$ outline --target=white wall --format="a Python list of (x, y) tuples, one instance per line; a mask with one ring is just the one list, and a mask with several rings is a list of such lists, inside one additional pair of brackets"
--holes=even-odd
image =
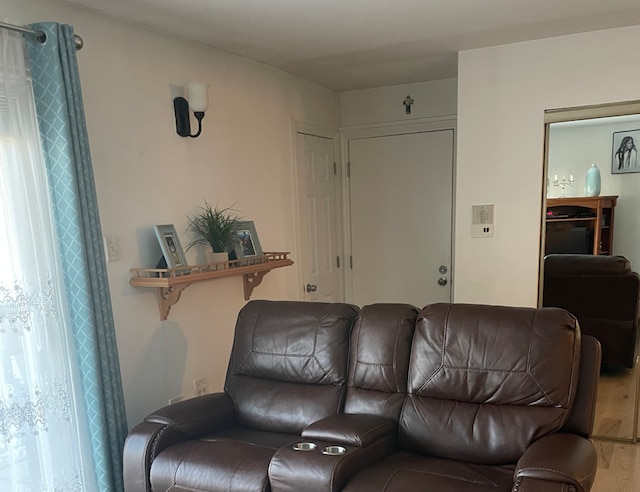
[[(456, 260), (454, 297), (457, 302), (472, 302), (536, 306), (537, 291), (542, 195), (542, 172), (544, 149), (544, 110), (640, 99), (640, 64), (633, 61), (640, 59), (640, 26), (636, 26), (461, 52), (459, 56), (458, 91), (458, 127), (455, 256)], [(471, 239), (471, 205), (485, 203), (496, 203), (495, 238)]]
[[(446, 79), (437, 81), (398, 85), (386, 87), (362, 90), (342, 92), (338, 94), (339, 123), (341, 127), (407, 122), (420, 119), (455, 115), (457, 110), (457, 79)], [(411, 113), (407, 116), (403, 102), (409, 94), (415, 103), (411, 107)]]
[[(42, 0), (3, 0), (2, 19), (16, 24), (53, 20), (73, 25), (86, 43), (78, 55), (103, 233), (117, 235), (121, 260), (107, 264), (129, 425), (135, 425), (147, 413), (168, 403), (168, 399), (180, 394), (193, 395), (192, 380), (207, 375), (211, 392), (222, 388), (237, 311), (245, 304), (241, 276), (190, 285), (171, 311), (168, 321), (160, 322), (155, 290), (129, 287), (129, 267), (153, 267), (161, 254), (151, 228), (153, 224), (174, 223), (184, 246), (189, 238), (185, 233), (186, 217), (207, 199), (211, 204), (234, 205), (248, 219), (254, 220), (265, 251), (291, 251), (294, 261), (294, 187), (291, 157), (290, 116), (335, 127), (335, 96), (331, 91), (276, 70), (190, 42), (54, 2)], [(171, 87), (192, 80), (210, 82), (210, 105), (203, 122), (203, 134), (198, 139), (180, 138), (175, 133)], [(297, 297), (296, 265), (270, 272), (255, 291), (253, 298), (289, 299)], [(188, 261), (195, 263), (195, 251), (188, 252)]]
[[(599, 167), (601, 175), (601, 196), (613, 195), (618, 197), (614, 218), (614, 230), (613, 253), (627, 257), (636, 271), (640, 269), (640, 220), (638, 213), (640, 202), (640, 173), (611, 174), (612, 167), (613, 141), (612, 136), (614, 132), (628, 131), (640, 128), (639, 116), (607, 119), (585, 122), (551, 124), (549, 143), (549, 174), (552, 179), (555, 174), (568, 176), (574, 173), (575, 185), (565, 189), (565, 196), (585, 196), (584, 187), (587, 169), (594, 163)], [(548, 188), (547, 197), (560, 197), (560, 189), (552, 185)], [(625, 120), (612, 124), (611, 120)]]

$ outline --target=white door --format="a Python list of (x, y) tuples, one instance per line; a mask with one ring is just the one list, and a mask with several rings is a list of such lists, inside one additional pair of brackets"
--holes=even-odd
[(451, 302), (451, 265), (453, 154), (454, 139), (453, 130), (444, 130), (349, 140), (350, 182), (350, 214), (352, 258), (352, 302), (361, 306), (376, 302), (402, 302), (421, 307), (434, 302)]
[(303, 266), (303, 287), (305, 300), (329, 302), (339, 302), (343, 300), (342, 282), (342, 274), (338, 234), (339, 228), (339, 180), (334, 158), (334, 140), (326, 138), (297, 133), (297, 159), (300, 193), (301, 226), (303, 250), (300, 255)]

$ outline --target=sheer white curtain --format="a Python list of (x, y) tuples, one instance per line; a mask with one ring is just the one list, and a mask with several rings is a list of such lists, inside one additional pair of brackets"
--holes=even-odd
[(77, 378), (73, 341), (67, 329), (68, 321), (63, 283), (56, 248), (45, 166), (43, 161), (30, 78), (25, 59), (24, 39), (21, 35), (0, 28), (0, 490), (13, 492), (96, 491), (85, 420)]

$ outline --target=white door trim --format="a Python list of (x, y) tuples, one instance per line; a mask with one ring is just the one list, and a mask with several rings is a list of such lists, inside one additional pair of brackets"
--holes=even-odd
[(409, 121), (367, 124), (363, 125), (357, 125), (339, 128), (339, 131), (344, 141), (357, 138), (367, 138), (371, 137), (402, 134), (406, 133), (421, 132), (452, 129), (457, 131), (457, 119), (455, 115), (453, 116), (447, 116), (418, 119)]
[(347, 264), (344, 260), (344, 238), (340, 237), (344, 227), (343, 218), (344, 202), (344, 182), (341, 162), (340, 135), (339, 130), (335, 127), (316, 122), (303, 120), (290, 116), (291, 140), (291, 162), (293, 181), (292, 207), (294, 224), (294, 244), (297, 258), (293, 258), (296, 273), (297, 289), (296, 300), (304, 300), (304, 269), (305, 261), (301, 225), (302, 215), (300, 207), (301, 200), (305, 198), (302, 194), (304, 190), (298, 170), (297, 139), (298, 133), (331, 139), (334, 143), (334, 154), (337, 166), (338, 190), (339, 195), (337, 201), (340, 208), (337, 213), (338, 233), (337, 243), (340, 250), (339, 253), (343, 261), (340, 267), (343, 297), (344, 291)]
[[(349, 160), (349, 141), (357, 139), (443, 130), (453, 130), (453, 154), (452, 199), (451, 250), (450, 280), (452, 284), (451, 289), (451, 299), (454, 303), (455, 267), (455, 223), (456, 183), (457, 117), (453, 115), (412, 120), (408, 122), (395, 122), (358, 125), (339, 128), (341, 155), (341, 161), (348, 164)], [(348, 173), (348, 165), (343, 165), (342, 170), (342, 234), (344, 239), (343, 248), (345, 260), (345, 268), (343, 272), (345, 299), (353, 299), (353, 285), (352, 272), (350, 268), (351, 240), (351, 225), (349, 211), (351, 206), (350, 199)]]

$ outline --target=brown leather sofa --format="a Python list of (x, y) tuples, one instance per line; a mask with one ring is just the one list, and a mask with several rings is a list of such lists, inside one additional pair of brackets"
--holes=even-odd
[(602, 362), (607, 365), (633, 368), (636, 353), (639, 309), (640, 283), (640, 276), (631, 269), (630, 262), (622, 256), (567, 255), (556, 254), (546, 256), (544, 262), (543, 306), (562, 307), (576, 316), (583, 334), (593, 336), (598, 339), (602, 347)]
[(125, 492), (168, 491), (379, 492), (434, 491), (590, 491), (596, 471), (596, 452), (588, 438), (592, 429), (600, 350), (597, 340), (581, 336), (577, 320), (564, 310), (451, 304), (434, 304), (421, 310), (402, 304), (374, 304), (360, 310), (345, 304), (250, 301), (239, 315), (224, 392), (191, 399), (156, 411), (132, 430), (124, 446)]

